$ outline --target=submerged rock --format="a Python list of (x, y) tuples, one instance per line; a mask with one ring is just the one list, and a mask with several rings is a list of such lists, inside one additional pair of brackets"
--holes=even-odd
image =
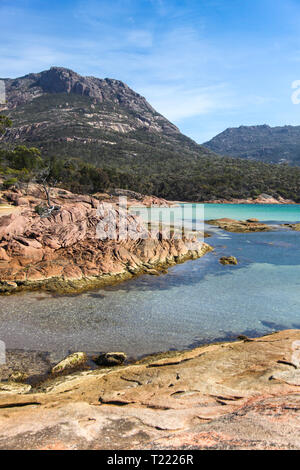
[(291, 224), (293, 223), (289, 224), (282, 224), (283, 227), (286, 227), (291, 229), (292, 230), (296, 231), (300, 231), (300, 223)]
[(126, 358), (127, 357), (125, 353), (121, 352), (108, 352), (103, 354), (102, 354), (97, 358), (95, 360), (96, 364), (106, 366), (114, 366), (121, 365), (125, 362)]
[(56, 374), (61, 373), (67, 370), (73, 369), (83, 364), (87, 361), (87, 354), (83, 352), (77, 352), (68, 356), (52, 368), (51, 371), (52, 374)]
[(271, 227), (266, 224), (256, 221), (256, 219), (250, 219), (243, 221), (239, 221), (234, 219), (226, 218), (220, 218), (222, 219), (217, 219), (206, 221), (207, 224), (214, 225), (220, 228), (229, 232), (241, 233), (258, 232), (262, 232), (271, 231), (273, 227)]
[(219, 262), (224, 265), (237, 265), (238, 263), (237, 258), (233, 256), (227, 256), (229, 257), (224, 256), (219, 259)]

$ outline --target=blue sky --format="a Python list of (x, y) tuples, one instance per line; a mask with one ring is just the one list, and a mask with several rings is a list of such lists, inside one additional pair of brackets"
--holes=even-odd
[(287, 124), (300, 125), (300, 106), (292, 103), (292, 82), (300, 79), (300, 0), (83, 0), (0, 0), (0, 77), (15, 77), (44, 70), (54, 65), (68, 67), (81, 74), (120, 79), (147, 98), (154, 107), (177, 125), (182, 131), (200, 143), (211, 138), (228, 127), (259, 124), (282, 125)]

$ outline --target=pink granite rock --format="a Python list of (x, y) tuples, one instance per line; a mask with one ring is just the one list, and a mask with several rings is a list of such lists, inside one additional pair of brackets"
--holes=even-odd
[[(41, 217), (29, 203), (13, 214), (0, 217), (0, 291), (7, 291), (6, 281), (18, 282), (20, 289), (24, 282), (28, 288), (31, 282), (37, 288), (36, 281), (43, 287), (43, 281), (48, 282), (52, 279), (63, 281), (81, 281), (87, 284), (108, 275), (119, 276), (120, 280), (133, 274), (147, 271), (150, 265), (163, 265), (173, 263), (177, 260), (182, 260), (201, 256), (210, 250), (209, 246), (192, 237), (179, 240), (173, 237), (166, 239), (156, 233), (150, 233), (141, 219), (115, 204), (108, 205), (90, 196), (78, 195), (54, 188), (52, 198), (53, 204), (59, 206), (59, 210), (55, 211), (48, 217)], [(36, 198), (40, 205), (45, 205), (41, 189), (34, 185), (30, 187), (29, 196)], [(15, 192), (8, 195), (13, 200)]]

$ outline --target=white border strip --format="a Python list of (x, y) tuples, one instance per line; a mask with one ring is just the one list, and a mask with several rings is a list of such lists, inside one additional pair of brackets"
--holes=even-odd
[(0, 80), (0, 105), (3, 104), (7, 103), (6, 102), (5, 84), (4, 80)]

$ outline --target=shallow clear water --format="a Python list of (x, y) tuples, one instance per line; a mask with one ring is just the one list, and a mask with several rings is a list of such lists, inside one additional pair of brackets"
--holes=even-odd
[[(233, 337), (242, 334), (257, 335), (279, 329), (300, 327), (300, 233), (280, 228), (274, 232), (245, 234), (230, 234), (213, 227), (207, 227), (214, 235), (207, 241), (215, 247), (215, 251), (198, 260), (192, 261), (171, 268), (166, 276), (145, 276), (108, 288), (75, 296), (53, 297), (43, 293), (29, 293), (0, 298), (0, 337), (10, 349), (23, 349), (49, 351), (83, 350), (88, 351), (122, 350), (135, 357), (144, 354), (171, 349), (182, 349), (196, 344)], [(243, 219), (251, 217), (278, 222), (291, 221), (300, 221), (299, 206), (259, 206), (209, 205), (205, 211), (205, 218), (228, 217)], [(217, 260), (224, 255), (235, 255), (239, 260), (239, 266), (221, 266)]]

